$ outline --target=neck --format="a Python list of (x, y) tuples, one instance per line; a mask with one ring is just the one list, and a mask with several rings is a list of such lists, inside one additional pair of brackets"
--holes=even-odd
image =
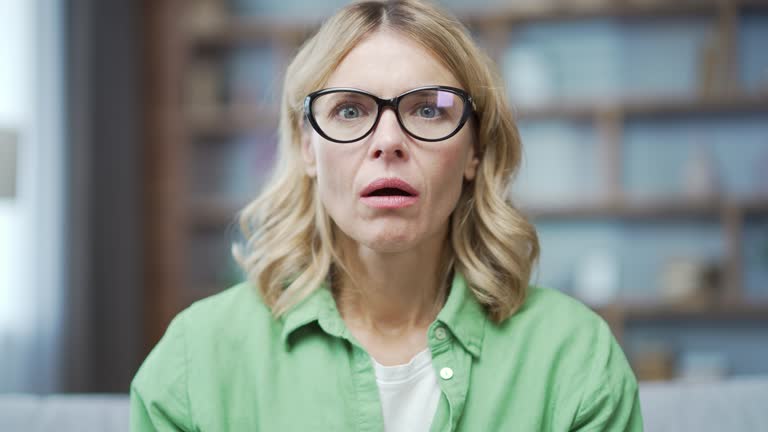
[(340, 271), (335, 279), (334, 290), (339, 311), (349, 326), (374, 332), (384, 337), (398, 337), (414, 330), (427, 328), (434, 320), (444, 304), (448, 289), (446, 278), (450, 258), (446, 231), (411, 250), (397, 253), (381, 253), (370, 249), (341, 234), (337, 236), (347, 272)]

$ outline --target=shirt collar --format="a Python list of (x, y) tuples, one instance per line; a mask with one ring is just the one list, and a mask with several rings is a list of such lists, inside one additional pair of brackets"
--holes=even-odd
[(327, 283), (322, 283), (318, 288), (311, 293), (302, 301), (287, 311), (283, 318), (283, 328), (281, 334), (281, 338), (284, 343), (288, 343), (290, 336), (300, 328), (317, 321), (326, 332), (335, 336), (341, 337), (344, 331), (345, 327), (336, 307), (336, 305)]
[[(439, 312), (436, 321), (443, 323), (459, 341), (465, 350), (469, 351), (474, 357), (479, 357), (481, 350), (487, 316), (484, 310), (468, 287), (462, 274), (456, 271), (453, 278), (450, 291), (443, 309)], [(289, 343), (291, 337), (298, 329), (315, 322), (328, 334), (338, 337), (347, 337), (348, 330), (343, 322), (327, 284), (323, 283), (305, 299), (286, 313), (283, 318), (283, 328), (280, 336), (284, 343)]]
[(467, 351), (475, 357), (480, 356), (483, 341), (485, 326), (488, 318), (483, 307), (478, 301), (467, 285), (461, 272), (455, 271), (451, 286), (451, 290), (444, 306), (437, 316), (437, 321), (444, 323)]

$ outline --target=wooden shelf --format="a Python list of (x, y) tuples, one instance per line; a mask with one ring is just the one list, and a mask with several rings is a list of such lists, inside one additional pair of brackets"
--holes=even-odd
[(610, 306), (593, 308), (599, 315), (614, 317), (614, 320), (618, 317), (624, 321), (688, 320), (707, 321), (768, 321), (768, 302), (752, 304), (748, 303), (739, 303), (703, 308), (696, 308), (684, 305), (658, 304), (619, 304)]
[[(663, 201), (649, 202), (642, 204), (623, 205), (617, 204), (570, 206), (543, 208), (529, 208), (521, 211), (535, 220), (546, 219), (624, 218), (645, 220), (649, 219), (696, 218), (719, 218), (726, 209), (736, 208), (748, 215), (768, 215), (768, 198), (736, 202), (715, 201), (705, 202)], [(192, 227), (203, 228), (221, 228), (235, 221), (236, 214), (247, 203), (240, 203), (224, 199), (203, 198), (194, 200), (190, 205), (188, 211)]]
[(261, 43), (274, 41), (278, 42), (288, 40), (299, 41), (313, 32), (320, 24), (319, 20), (308, 20), (298, 17), (289, 19), (285, 18), (267, 17), (258, 17), (236, 18), (232, 17), (223, 19), (223, 24), (215, 28), (193, 32), (187, 35), (187, 44), (190, 49), (219, 49), (231, 46)]
[(590, 5), (582, 5), (566, 2), (542, 2), (537, 6), (532, 6), (525, 10), (520, 8), (510, 7), (499, 10), (474, 12), (464, 11), (456, 11), (462, 21), (473, 26), (512, 25), (532, 22), (570, 20), (597, 18), (636, 18), (649, 17), (710, 15), (718, 13), (724, 7), (737, 7), (762, 8), (768, 6), (768, 2), (761, 0), (727, 0), (723, 1), (709, 0), (687, 0), (672, 2), (659, 0), (643, 1), (620, 1), (604, 0)]
[(741, 204), (739, 208), (743, 213), (744, 215), (751, 216), (764, 216), (768, 215), (768, 197), (762, 199), (754, 199), (745, 201)]
[(266, 105), (259, 106), (231, 106), (219, 108), (211, 107), (200, 108), (189, 110), (185, 116), (185, 120), (187, 132), (190, 136), (207, 137), (222, 137), (259, 131), (277, 131), (279, 119), (278, 108)]
[[(453, 10), (459, 19), (470, 27), (481, 28), (496, 28), (533, 22), (598, 18), (616, 18), (707, 15), (717, 14), (724, 7), (761, 9), (768, 7), (768, 0), (688, 0), (673, 2), (659, 0), (655, 1), (627, 1), (605, 0), (590, 6), (581, 6), (564, 2), (545, 2), (525, 8), (518, 7), (494, 8), (490, 10)], [(321, 19), (307, 19), (303, 17), (275, 17), (263, 16), (240, 18), (226, 17), (222, 19), (223, 25), (204, 31), (199, 31), (188, 35), (188, 42), (191, 47), (222, 48), (234, 45), (257, 43), (265, 41), (302, 40), (320, 25)]]
[(558, 118), (577, 120), (592, 120), (605, 113), (610, 113), (626, 117), (638, 117), (680, 115), (722, 114), (726, 113), (739, 114), (754, 112), (768, 112), (768, 88), (764, 94), (752, 95), (728, 95), (695, 99), (676, 99), (638, 100), (623, 102), (569, 103), (546, 104), (526, 107), (517, 107), (516, 112), (519, 120), (534, 120)]
[[(516, 109), (518, 120), (556, 119), (561, 118), (577, 120), (593, 120), (606, 113), (613, 113), (619, 116), (656, 116), (722, 113), (768, 112), (768, 94), (756, 96), (737, 96), (718, 98), (705, 98), (698, 100), (651, 100), (612, 104), (604, 103), (563, 103)], [(277, 130), (279, 118), (277, 107), (266, 105), (255, 106), (239, 105), (240, 106), (206, 107), (189, 110), (185, 117), (188, 133), (197, 136), (222, 136), (268, 130)]]
[(687, 201), (679, 199), (627, 202), (612, 202), (577, 205), (568, 205), (560, 207), (536, 207), (522, 208), (523, 213), (535, 220), (550, 219), (578, 219), (603, 218), (648, 219), (693, 218), (721, 218), (725, 211), (736, 209), (746, 215), (768, 215), (768, 197), (761, 199), (754, 199), (739, 201), (710, 200), (700, 201)]

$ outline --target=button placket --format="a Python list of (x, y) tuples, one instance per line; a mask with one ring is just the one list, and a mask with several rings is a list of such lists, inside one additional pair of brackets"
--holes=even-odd
[(449, 349), (441, 350), (432, 358), (439, 377), (439, 384), (448, 404), (448, 416), (443, 420), (448, 423), (442, 425), (440, 429), (432, 429), (454, 431), (466, 403), (466, 399), (469, 383), (469, 374), (471, 370), (473, 358), (471, 354), (463, 349), (457, 340), (453, 340), (441, 343), (441, 347)]
[(353, 383), (356, 393), (356, 403), (353, 410), (356, 414), (356, 422), (357, 430), (369, 432), (383, 432), (384, 422), (381, 416), (381, 403), (375, 378), (375, 374), (372, 362), (370, 357), (365, 350), (354, 341), (350, 340), (353, 344), (351, 362)]

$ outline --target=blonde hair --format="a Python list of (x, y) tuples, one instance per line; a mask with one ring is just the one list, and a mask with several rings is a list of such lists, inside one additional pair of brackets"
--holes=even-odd
[(280, 108), (278, 162), (271, 179), (258, 197), (241, 211), (239, 220), (245, 243), (233, 245), (233, 254), (251, 282), (258, 287), (265, 302), (277, 318), (322, 285), (334, 265), (343, 269), (333, 235), (333, 223), (316, 194), (315, 180), (306, 174), (301, 149), (303, 102), (307, 94), (321, 88), (348, 52), (367, 36), (379, 29), (393, 30), (419, 43), (441, 60), (475, 101), (477, 114), (473, 122), (479, 164), (475, 180), (465, 184), (450, 221), (450, 241), (453, 253), (452, 267), (463, 274), (471, 290), (493, 320), (499, 323), (513, 314), (524, 301), (532, 269), (539, 256), (538, 237), (534, 228), (507, 199), (508, 186), (518, 168), (521, 158), (521, 142), (498, 75), (494, 72), (492, 61), (476, 47), (465, 28), (459, 21), (428, 3), (412, 0), (356, 2), (342, 9), (326, 21), (314, 36), (305, 42), (287, 69)]

